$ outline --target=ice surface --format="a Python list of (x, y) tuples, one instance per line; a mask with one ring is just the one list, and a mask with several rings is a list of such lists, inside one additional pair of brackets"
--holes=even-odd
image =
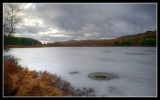
[[(95, 95), (100, 96), (156, 96), (156, 67), (157, 69), (156, 62), (156, 54), (157, 52), (155, 47), (46, 47), (44, 48), (14, 48), (11, 53), (15, 55), (22, 60), (20, 60), (20, 64), (27, 67), (32, 70), (46, 70), (52, 73), (56, 73), (62, 76), (66, 80), (70, 82), (72, 86), (79, 88), (86, 87), (90, 87), (95, 88)], [(114, 79), (107, 81), (101, 81), (90, 79), (88, 76), (88, 74), (93, 72), (107, 72), (119, 76), (119, 79)], [(69, 74), (74, 71), (80, 72), (76, 74)]]

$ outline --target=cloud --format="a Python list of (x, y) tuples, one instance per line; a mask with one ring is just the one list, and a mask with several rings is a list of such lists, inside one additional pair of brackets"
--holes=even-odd
[(24, 14), (21, 16), (23, 19), (22, 27), (18, 29), (20, 31), (19, 32), (31, 34), (36, 34), (36, 39), (43, 41), (54, 41), (74, 39), (88, 39), (93, 38), (97, 39), (102, 38), (114, 38), (125, 35), (148, 31), (149, 30), (156, 30), (156, 4), (109, 4), (105, 3), (101, 4), (53, 4), (33, 3), (27, 5)]

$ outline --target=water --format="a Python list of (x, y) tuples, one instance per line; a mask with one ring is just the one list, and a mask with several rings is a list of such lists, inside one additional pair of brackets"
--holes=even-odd
[[(156, 68), (157, 70), (156, 63), (156, 52), (157, 52), (155, 47), (45, 47), (43, 48), (14, 48), (11, 53), (15, 55), (22, 60), (20, 60), (20, 64), (25, 67), (26, 66), (32, 70), (42, 71), (46, 70), (52, 73), (56, 73), (62, 76), (62, 78), (70, 82), (73, 87), (79, 88), (86, 87), (90, 87), (95, 89), (95, 94), (98, 96), (156, 96)], [(118, 76), (120, 78), (110, 80), (108, 81), (104, 81), (94, 80), (88, 77), (88, 73), (89, 74), (93, 72), (105, 72), (113, 74)], [(79, 73), (73, 74), (69, 74), (75, 71)]]

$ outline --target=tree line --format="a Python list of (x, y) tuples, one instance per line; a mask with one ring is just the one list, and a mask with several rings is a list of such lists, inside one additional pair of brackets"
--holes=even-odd
[(76, 41), (78, 40), (67, 41), (59, 42), (47, 43), (47, 46), (156, 46), (156, 31), (146, 31), (148, 32), (133, 35), (125, 36), (114, 39), (106, 40), (107, 39), (99, 40), (82, 40)]
[(39, 41), (34, 39), (22, 37), (16, 37), (10, 36), (12, 37), (4, 36), (4, 45), (41, 45), (43, 44)]

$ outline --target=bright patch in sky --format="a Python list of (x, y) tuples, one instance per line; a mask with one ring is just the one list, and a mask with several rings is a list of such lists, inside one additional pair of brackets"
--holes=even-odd
[(26, 4), (27, 5), (23, 8), (27, 9), (31, 7), (33, 7), (33, 3), (30, 3)]
[(26, 4), (25, 9), (28, 9), (31, 5), (32, 7), (32, 3), (28, 4)]
[(24, 18), (23, 22), (24, 20), (24, 25), (29, 26), (42, 26), (42, 24), (43, 24), (41, 19), (30, 19)]

